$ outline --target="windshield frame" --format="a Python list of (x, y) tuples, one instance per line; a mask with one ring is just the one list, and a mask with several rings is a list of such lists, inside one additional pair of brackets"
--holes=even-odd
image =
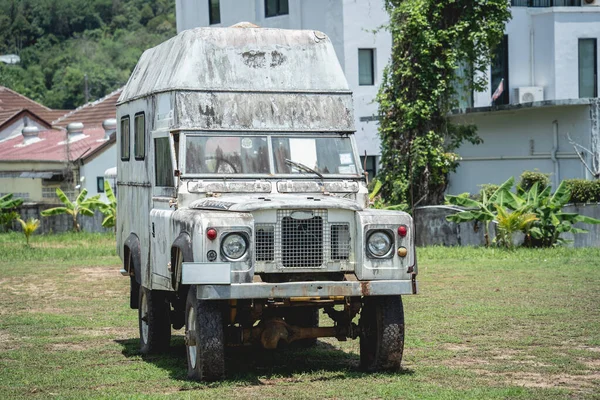
[[(271, 132), (259, 131), (194, 131), (186, 130), (180, 132), (180, 137), (179, 164), (181, 171), (180, 179), (234, 179), (247, 178), (264, 179), (268, 178), (303, 179), (320, 179), (317, 175), (309, 172), (303, 173), (275, 173), (275, 169), (272, 142), (273, 138), (278, 137), (301, 138), (348, 138), (350, 142), (356, 168), (356, 174), (333, 174), (321, 173), (325, 179), (359, 179), (364, 178), (364, 173), (356, 147), (356, 142), (350, 138), (353, 133), (344, 132), (336, 133), (270, 131)], [(187, 137), (213, 137), (221, 135), (225, 137), (233, 136), (248, 137), (256, 137), (267, 136), (269, 163), (269, 173), (254, 173), (250, 174), (234, 173), (227, 174), (221, 173), (188, 173), (186, 170), (186, 159)]]

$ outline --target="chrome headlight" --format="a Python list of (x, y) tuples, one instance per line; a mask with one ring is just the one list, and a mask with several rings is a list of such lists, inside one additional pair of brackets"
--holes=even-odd
[(389, 232), (380, 230), (369, 232), (367, 240), (367, 249), (370, 256), (376, 258), (384, 258), (390, 255), (391, 253), (393, 242), (392, 236)]
[(224, 256), (229, 259), (236, 260), (242, 258), (246, 254), (248, 247), (248, 242), (245, 236), (241, 234), (237, 233), (231, 233), (226, 235), (221, 242), (221, 250)]

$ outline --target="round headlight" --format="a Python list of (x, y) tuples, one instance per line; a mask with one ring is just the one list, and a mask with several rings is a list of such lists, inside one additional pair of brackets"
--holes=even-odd
[(384, 257), (389, 254), (392, 247), (392, 240), (389, 234), (383, 231), (375, 231), (369, 235), (367, 242), (367, 247), (370, 254), (375, 257)]
[(239, 259), (245, 255), (248, 247), (247, 242), (244, 236), (236, 233), (233, 233), (228, 235), (222, 240), (221, 245), (221, 249), (226, 258), (233, 259)]

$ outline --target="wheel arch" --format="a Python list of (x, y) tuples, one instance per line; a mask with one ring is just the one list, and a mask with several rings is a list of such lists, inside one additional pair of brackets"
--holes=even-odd
[(172, 286), (175, 291), (179, 290), (179, 285), (181, 278), (181, 272), (177, 256), (180, 252), (182, 256), (181, 262), (193, 262), (193, 254), (191, 237), (188, 232), (182, 231), (174, 241), (171, 247), (170, 261), (171, 265), (171, 278)]
[[(141, 285), (141, 247), (139, 237), (134, 233), (130, 233), (123, 245), (124, 247), (124, 255), (123, 260), (124, 264), (124, 268), (129, 274), (134, 276), (137, 283)], [(131, 262), (133, 265), (132, 267)]]

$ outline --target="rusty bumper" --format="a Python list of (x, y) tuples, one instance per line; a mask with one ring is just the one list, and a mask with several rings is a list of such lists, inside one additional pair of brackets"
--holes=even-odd
[(417, 280), (380, 280), (378, 281), (333, 281), (311, 282), (263, 283), (236, 283), (225, 285), (209, 285), (203, 284), (197, 285), (197, 298), (205, 300), (230, 299), (259, 299), (300, 297), (355, 296), (409, 295), (417, 293)]

